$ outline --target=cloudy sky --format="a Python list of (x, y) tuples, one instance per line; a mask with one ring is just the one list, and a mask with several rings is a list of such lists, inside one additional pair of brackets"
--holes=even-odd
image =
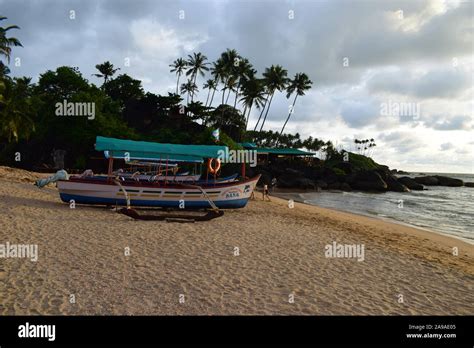
[[(167, 67), (175, 59), (196, 51), (214, 60), (227, 48), (235, 48), (242, 56), (247, 57), (260, 73), (272, 64), (279, 64), (286, 68), (291, 76), (298, 72), (306, 72), (314, 83), (307, 95), (298, 100), (287, 131), (332, 141), (339, 147), (354, 150), (353, 139), (375, 138), (377, 146), (373, 154), (374, 159), (391, 167), (405, 170), (474, 173), (474, 102), (473, 93), (474, 52), (473, 1), (416, 0), (396, 1), (355, 0), (325, 1), (206, 0), (201, 1), (89, 0), (74, 1), (62, 0), (0, 0), (0, 14), (8, 17), (8, 24), (17, 24), (22, 28), (14, 33), (25, 46), (14, 50), (13, 57), (21, 59), (18, 67), (12, 59), (11, 69), (14, 76), (30, 76), (36, 82), (39, 74), (62, 65), (77, 66), (86, 78), (95, 83), (101, 82), (92, 75), (97, 64), (108, 60), (132, 77), (142, 80), (145, 90), (162, 94), (174, 91), (176, 80)], [(287, 115), (290, 101), (281, 93), (275, 96), (265, 129), (280, 130)], [(258, 115), (256, 109), (249, 124), (253, 126)], [(201, 98), (205, 100), (206, 92), (200, 92)]]

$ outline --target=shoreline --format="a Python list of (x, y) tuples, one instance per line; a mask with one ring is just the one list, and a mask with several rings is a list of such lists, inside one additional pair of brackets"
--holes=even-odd
[[(470, 245), (474, 246), (474, 242), (464, 238), (441, 231), (436, 230), (429, 227), (424, 227), (409, 223), (398, 220), (394, 218), (374, 215), (368, 213), (366, 214), (359, 212), (347, 211), (333, 207), (329, 208), (323, 206), (306, 203), (304, 199), (300, 197), (300, 194), (309, 193), (317, 193), (318, 191), (297, 190), (287, 189), (278, 189), (273, 192), (269, 192), (271, 196), (286, 200), (292, 199), (296, 202), (307, 205), (342, 213), (351, 214), (356, 216), (369, 218), (411, 228), (425, 232), (431, 233), (453, 239), (461, 241)], [(330, 193), (340, 193), (335, 191), (333, 192), (327, 190), (323, 192)]]
[[(59, 200), (57, 189), (52, 184), (40, 190), (31, 183), (43, 174), (0, 167), (0, 207), (5, 215), (0, 233), (0, 243), (34, 244), (38, 246), (37, 262), (24, 258), (0, 258), (0, 315), (327, 315), (459, 315), (472, 314), (474, 307), (474, 246), (456, 239), (377, 219), (296, 202), (293, 209), (289, 209), (286, 200), (271, 195), (271, 202), (263, 202), (258, 192), (245, 208), (225, 211), (224, 216), (207, 222), (185, 223), (138, 221), (101, 206), (78, 205), (74, 210)], [(331, 257), (325, 256), (325, 248), (335, 243), (349, 245), (364, 245), (364, 259)], [(75, 294), (76, 304), (69, 303), (70, 294)], [(404, 295), (405, 303), (398, 303), (399, 294)], [(185, 295), (186, 303), (179, 303), (180, 295)], [(453, 246), (460, 250), (456, 257), (452, 252)], [(288, 303), (289, 295), (294, 295), (294, 303)], [(124, 255), (124, 248), (130, 248), (130, 255)]]
[(291, 195), (295, 193), (273, 193), (270, 195), (272, 200), (277, 199), (282, 205), (287, 205), (287, 199), (293, 199), (295, 203), (301, 204), (303, 206), (311, 208), (315, 208), (313, 212), (320, 214), (326, 217), (332, 218), (343, 219), (349, 221), (354, 218), (369, 225), (378, 225), (386, 227), (390, 230), (390, 227), (403, 227), (403, 231), (417, 237), (426, 238), (438, 242), (440, 242), (446, 246), (459, 245), (465, 246), (467, 250), (470, 250), (469, 255), (470, 257), (474, 257), (474, 245), (460, 238), (428, 229), (423, 228), (388, 218), (386, 219), (375, 216), (359, 214), (357, 213), (340, 210), (333, 208), (328, 208), (317, 205), (313, 205), (305, 202), (299, 198), (299, 201)]

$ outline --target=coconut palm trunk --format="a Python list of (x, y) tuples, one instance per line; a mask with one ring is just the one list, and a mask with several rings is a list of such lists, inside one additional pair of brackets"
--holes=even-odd
[[(248, 123), (251, 111), (253, 104), (251, 104), (248, 110), (248, 111), (246, 119), (246, 123), (245, 130), (247, 130)], [(245, 115), (245, 111), (244, 109), (244, 113)]]
[(234, 108), (236, 108), (238, 95), (239, 94), (240, 84), (240, 79), (236, 89), (234, 103)]
[[(192, 80), (195, 85), (196, 79), (196, 75), (198, 74), (193, 74), (192, 78), (191, 76), (191, 82)], [(194, 94), (194, 92), (191, 92), (191, 103), (193, 102)]]
[(262, 130), (264, 125), (267, 118), (268, 114), (271, 104), (275, 91), (274, 93), (274, 90), (269, 101), (266, 113), (265, 112), (265, 116), (263, 120), (260, 128), (260, 133)]
[(227, 83), (228, 83), (228, 78), (224, 84), (224, 87), (222, 95), (222, 103), (220, 104), (224, 104), (225, 95)]
[(213, 90), (213, 92), (211, 98), (211, 99), (208, 106), (211, 107), (214, 97), (216, 89), (215, 87)]
[(292, 113), (293, 113), (296, 100), (298, 96), (297, 92), (296, 94), (292, 105), (292, 107), (284, 124), (280, 133), (280, 137), (282, 135), (285, 128), (290, 118)]
[(206, 107), (209, 100), (211, 90), (209, 87), (208, 93), (205, 104)]
[(179, 85), (180, 75), (182, 74), (178, 74), (176, 89), (176, 94), (179, 94)]
[(230, 96), (231, 90), (229, 87), (229, 92), (226, 99), (226, 103), (227, 105)]
[(257, 128), (261, 118), (265, 110), (267, 104), (268, 98), (268, 96), (264, 103), (263, 107), (256, 124), (254, 128), (254, 130), (255, 132)]

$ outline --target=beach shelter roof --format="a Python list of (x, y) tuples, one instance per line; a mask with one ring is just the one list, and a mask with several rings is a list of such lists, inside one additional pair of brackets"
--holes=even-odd
[(121, 158), (125, 158), (128, 153), (130, 159), (148, 160), (152, 160), (192, 162), (201, 162), (205, 158), (217, 158), (221, 152), (225, 154), (228, 150), (226, 146), (206, 145), (193, 145), (171, 144), (160, 143), (140, 141), (127, 140), (97, 136), (96, 139), (95, 149), (98, 151), (104, 151), (106, 157)]
[(268, 154), (283, 155), (306, 156), (314, 155), (316, 153), (304, 151), (294, 148), (279, 148), (257, 147), (255, 143), (245, 142), (243, 143), (239, 143), (239, 146), (240, 145), (246, 149), (252, 150), (256, 150), (258, 155), (259, 154)]
[(315, 153), (304, 151), (298, 149), (292, 148), (256, 148), (257, 154), (266, 154), (285, 155), (304, 156), (308, 156), (316, 154)]
[(251, 142), (245, 142), (241, 143), (237, 143), (240, 145), (245, 148), (255, 148), (257, 147), (255, 143)]

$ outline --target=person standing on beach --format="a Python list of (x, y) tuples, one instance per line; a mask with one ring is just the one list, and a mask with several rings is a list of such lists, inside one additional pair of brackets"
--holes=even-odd
[(270, 201), (268, 185), (266, 183), (263, 188), (262, 194), (262, 198), (265, 202), (265, 198), (269, 201)]
[(274, 176), (273, 179), (271, 181), (271, 191), (273, 192), (274, 189), (277, 183), (277, 180)]

